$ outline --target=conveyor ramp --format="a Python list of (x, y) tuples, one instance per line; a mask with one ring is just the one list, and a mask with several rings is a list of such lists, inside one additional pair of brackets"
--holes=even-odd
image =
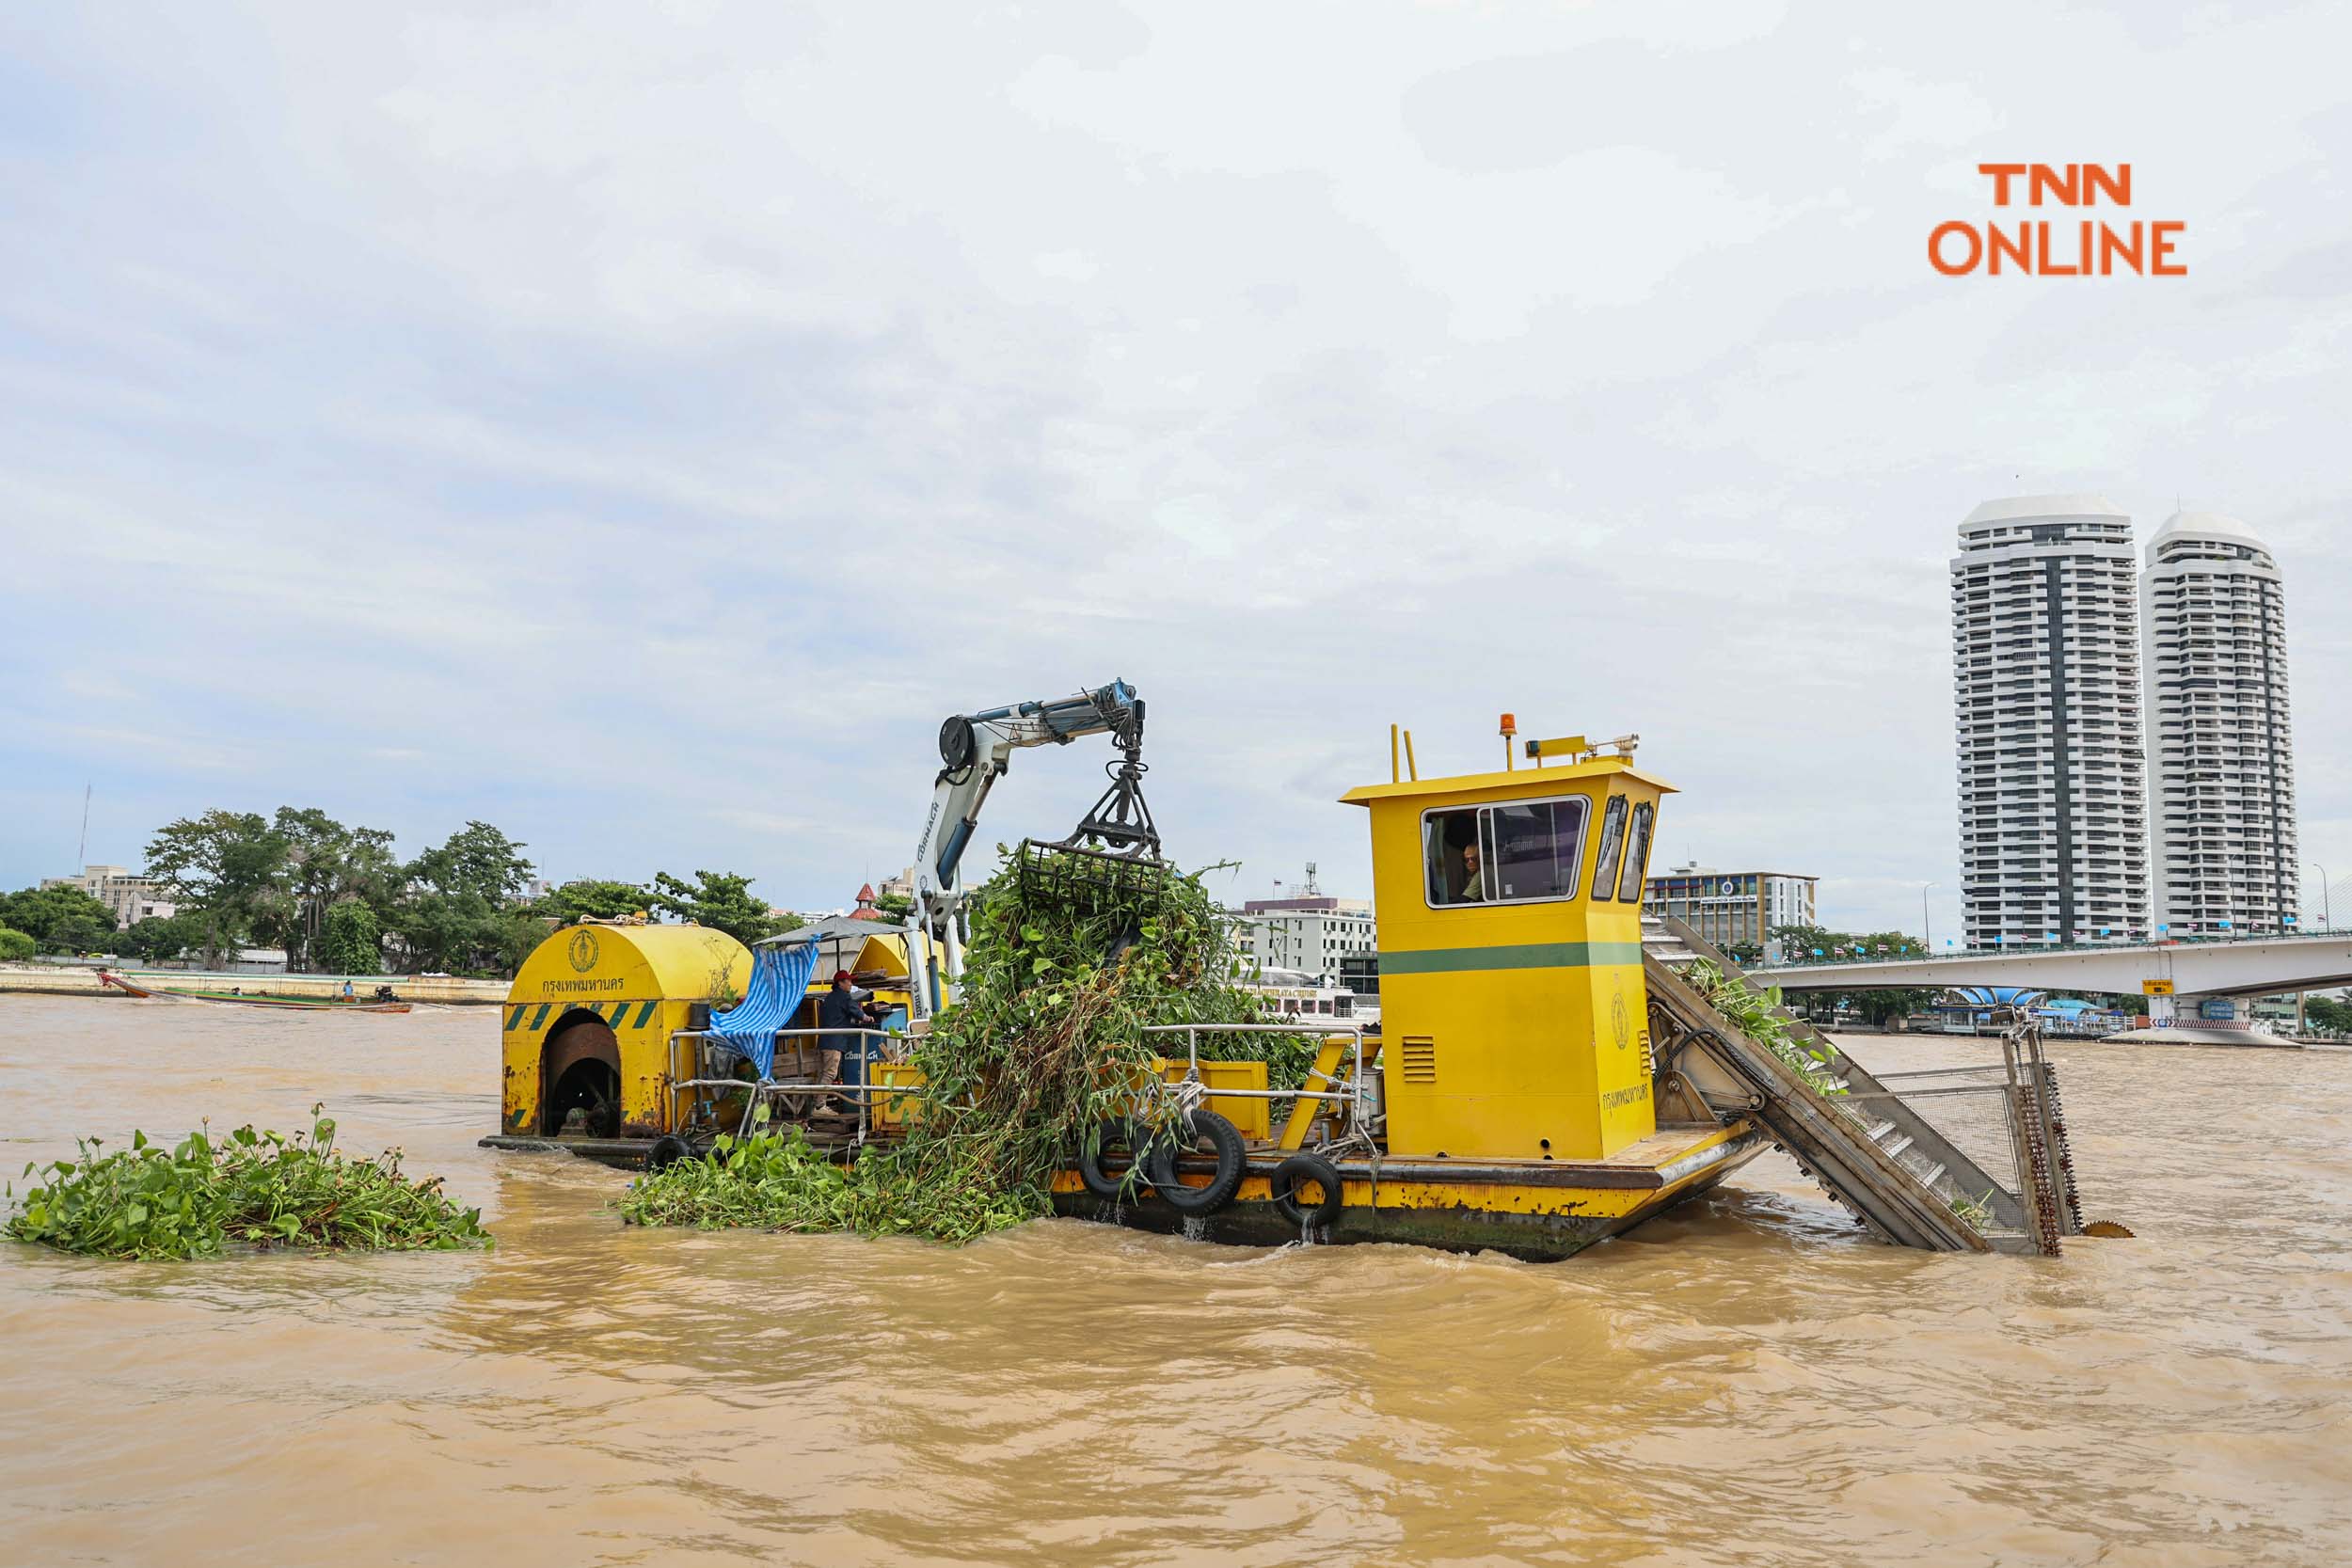
[[(1718, 1010), (1686, 970), (1702, 959), (1727, 977), (1760, 991), (1740, 967), (1673, 917), (1645, 916), (1644, 940), (1653, 1050), (1682, 1090), (1717, 1115), (1746, 1115), (1762, 1123), (1802, 1167), (1885, 1242), (1931, 1250), (2057, 1253), (2060, 1237), (2080, 1231), (2054, 1074), (2038, 1051), (2005, 1050), (2002, 1065), (1886, 1075), (1906, 1085), (1898, 1092), (1785, 1007), (1774, 1011), (1791, 1037), (1830, 1056), (1829, 1094)], [(1962, 1105), (1962, 1098), (2002, 1124), (2013, 1165), (2009, 1181), (2000, 1180), (1928, 1117), (1918, 1101)]]

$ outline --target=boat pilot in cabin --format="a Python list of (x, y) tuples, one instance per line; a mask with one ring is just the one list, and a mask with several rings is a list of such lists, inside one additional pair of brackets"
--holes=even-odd
[(1447, 905), (1482, 901), (1486, 896), (1476, 810), (1433, 813), (1427, 820), (1431, 840), (1430, 889), (1432, 904)]

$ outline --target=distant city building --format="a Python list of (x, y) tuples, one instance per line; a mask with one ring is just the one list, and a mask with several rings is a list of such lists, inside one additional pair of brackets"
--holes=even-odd
[(1236, 961), (1241, 972), (1288, 970), (1313, 976), (1337, 976), (1348, 957), (1373, 955), (1376, 948), (1374, 907), (1369, 900), (1325, 895), (1315, 889), (1311, 865), (1304, 893), (1296, 896), (1247, 900), (1235, 919)]
[(1647, 878), (1644, 900), (1646, 912), (1670, 915), (1686, 923), (1702, 938), (1719, 947), (1762, 943), (1772, 929), (1788, 925), (1817, 925), (1816, 877), (1763, 871), (1724, 871), (1691, 863)]
[(1963, 925), (1968, 946), (2125, 938), (2148, 930), (2145, 758), (2141, 720), (2134, 550), (2129, 515), (2095, 495), (1997, 499), (1976, 508), (1958, 528), (1960, 553), (1950, 561)]
[(885, 879), (878, 885), (877, 893), (880, 897), (897, 897), (911, 900), (914, 893), (914, 868), (910, 865), (898, 874)]
[(2245, 524), (2221, 515), (2180, 513), (2169, 519), (2146, 548), (2144, 658), (2152, 768), (2154, 919), (2175, 931), (2277, 932), (2296, 911), (2299, 886), (2281, 577), (2270, 554)]
[(176, 905), (167, 899), (155, 880), (114, 865), (87, 865), (79, 876), (43, 879), (40, 887), (75, 887), (108, 907), (115, 916), (117, 929), (125, 929), (144, 919), (168, 917), (176, 913)]

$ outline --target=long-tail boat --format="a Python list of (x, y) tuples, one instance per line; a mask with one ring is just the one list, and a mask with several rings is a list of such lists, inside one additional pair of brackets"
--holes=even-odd
[(136, 999), (181, 1000), (296, 1010), (328, 1010), (387, 1014), (405, 1014), (413, 1010), (407, 1002), (367, 999), (300, 999), (249, 995), (230, 991), (186, 989), (162, 989), (138, 985), (115, 973), (100, 970), (102, 983), (120, 990)]

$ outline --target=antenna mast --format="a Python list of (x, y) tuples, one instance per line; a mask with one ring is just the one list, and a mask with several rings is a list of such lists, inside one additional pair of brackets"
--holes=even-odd
[(77, 875), (86, 863), (87, 847), (87, 835), (92, 784), (86, 782), (85, 810), (82, 821), (80, 844), (75, 862), (75, 870)]

